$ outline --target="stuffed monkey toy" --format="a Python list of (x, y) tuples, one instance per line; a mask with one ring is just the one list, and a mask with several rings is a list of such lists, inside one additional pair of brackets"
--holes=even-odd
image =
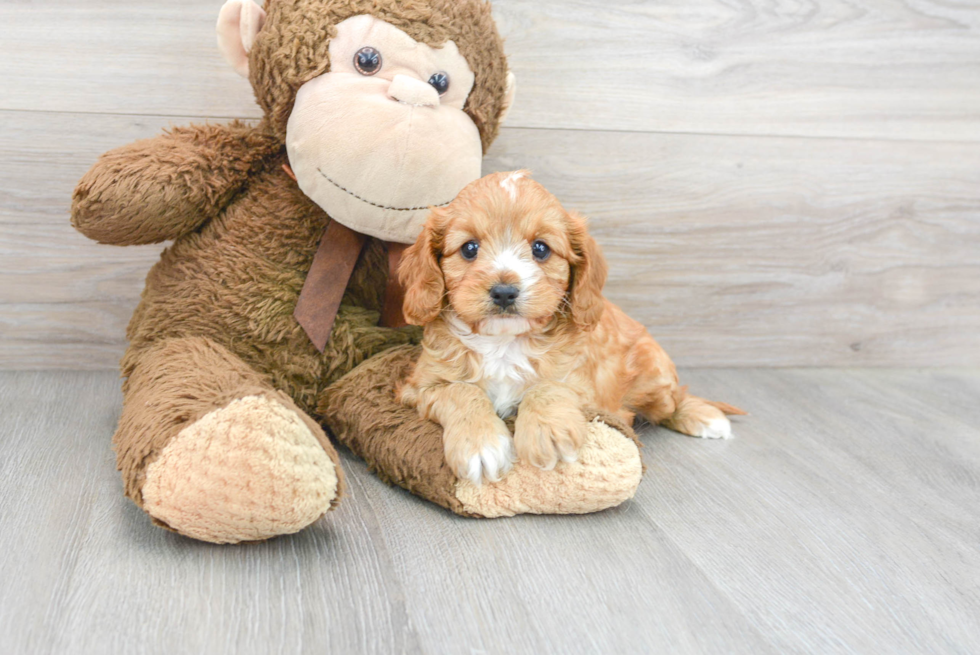
[(523, 513), (582, 513), (616, 505), (634, 494), (642, 469), (633, 431), (610, 416), (596, 416), (579, 462), (544, 471), (520, 464), (499, 483), (477, 486), (457, 480), (444, 462), (440, 428), (395, 402), (395, 388), (417, 356), (420, 331), (399, 321), (399, 290), (388, 274), (403, 248), (417, 237), (429, 207), (448, 204), (465, 185), (481, 176), (481, 161), (513, 99), (514, 85), (488, 3), (480, 0), (267, 0), (263, 9), (251, 0), (228, 0), (218, 19), (218, 44), (226, 60), (251, 83), (265, 117), (255, 126), (241, 122), (178, 128), (106, 153), (80, 181), (73, 196), (72, 224), (101, 244), (126, 245), (173, 241), (152, 269), (127, 331), (129, 346), (122, 361), (124, 407), (113, 441), (126, 494), (159, 525), (202, 541), (225, 543), (260, 540), (304, 529), (340, 501), (345, 486), (341, 465), (324, 426), (385, 479), (463, 515), (490, 517)]

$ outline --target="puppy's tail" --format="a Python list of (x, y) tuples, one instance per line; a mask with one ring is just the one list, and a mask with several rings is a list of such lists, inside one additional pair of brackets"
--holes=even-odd
[(698, 398), (707, 404), (717, 408), (727, 415), (748, 415), (748, 412), (723, 402), (710, 401)]
[(705, 400), (699, 397), (687, 394), (686, 387), (682, 387), (679, 391), (674, 413), (661, 422), (664, 426), (681, 433), (697, 437), (718, 438), (731, 438), (731, 425), (725, 415), (746, 415), (746, 412), (729, 404)]

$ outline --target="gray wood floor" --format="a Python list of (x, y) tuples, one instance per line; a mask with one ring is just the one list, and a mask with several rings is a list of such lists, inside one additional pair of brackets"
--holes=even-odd
[(703, 653), (977, 653), (980, 641), (980, 371), (750, 370), (684, 370), (684, 378), (700, 393), (746, 407), (754, 415), (737, 420), (735, 441), (706, 443), (648, 427), (643, 434), (648, 472), (635, 499), (618, 509), (586, 517), (523, 517), (493, 521), (463, 520), (380, 482), (351, 456), (344, 455), (351, 493), (340, 509), (299, 535), (250, 546), (220, 547), (197, 543), (154, 528), (122, 494), (108, 440), (119, 411), (118, 381), (112, 372), (0, 372), (0, 652), (7, 653), (539, 653), (638, 652)]

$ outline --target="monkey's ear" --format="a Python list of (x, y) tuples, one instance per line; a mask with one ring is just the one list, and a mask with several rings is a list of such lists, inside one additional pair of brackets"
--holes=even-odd
[(499, 122), (503, 123), (512, 108), (516, 92), (516, 78), (513, 72), (508, 72), (506, 82), (506, 87), (502, 111), (499, 118)]
[(262, 27), (266, 17), (265, 11), (252, 0), (227, 0), (220, 10), (217, 26), (217, 38), (218, 46), (225, 60), (241, 75), (247, 78), (249, 74), (248, 55), (256, 36)]

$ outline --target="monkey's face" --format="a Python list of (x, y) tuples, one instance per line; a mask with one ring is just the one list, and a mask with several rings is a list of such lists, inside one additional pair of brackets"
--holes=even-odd
[(302, 190), (336, 220), (356, 230), (385, 240), (414, 243), (430, 207), (447, 205), (468, 183), (481, 177), (482, 144), (478, 128), (463, 109), (474, 82), (474, 74), (452, 40), (439, 49), (418, 42), (403, 31), (370, 15), (359, 15), (340, 22), (329, 46), (330, 71), (304, 84), (298, 92), (286, 129), (286, 144), (290, 163)]

